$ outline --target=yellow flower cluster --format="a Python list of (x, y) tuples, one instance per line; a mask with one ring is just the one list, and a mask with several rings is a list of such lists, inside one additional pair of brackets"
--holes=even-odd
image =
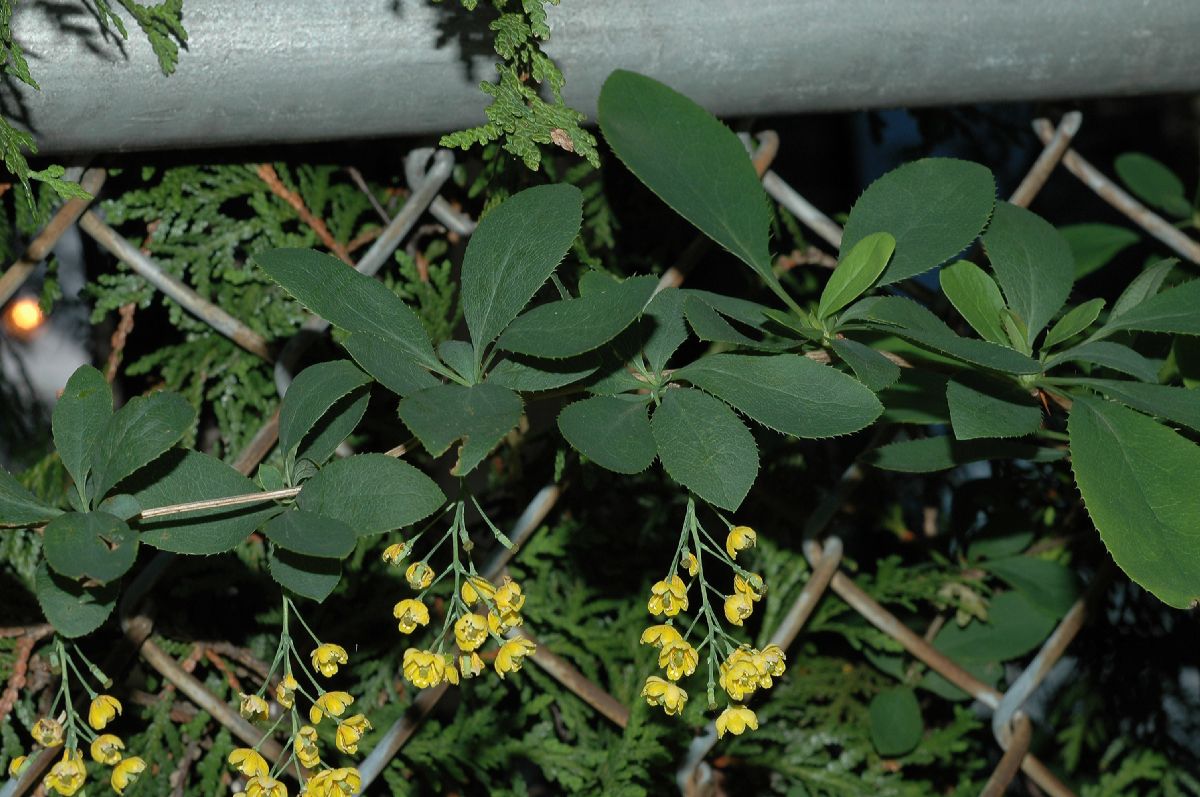
[[(642, 633), (640, 642), (657, 648), (657, 664), (665, 676), (649, 675), (640, 693), (649, 705), (661, 707), (667, 715), (679, 715), (685, 709), (689, 696), (679, 682), (697, 671), (702, 650), (709, 659), (709, 700), (711, 709), (715, 685), (711, 672), (720, 672), (717, 681), (731, 701), (714, 723), (719, 736), (758, 729), (758, 717), (745, 704), (758, 689), (769, 689), (785, 669), (785, 652), (777, 645), (769, 645), (761, 651), (739, 642), (722, 628), (707, 593), (716, 590), (706, 581), (702, 556), (706, 554), (734, 570), (733, 592), (724, 599), (723, 612), (726, 621), (737, 628), (743, 625), (767, 590), (762, 577), (736, 564), (737, 555), (754, 547), (758, 537), (753, 529), (746, 526), (730, 526), (723, 547), (709, 537), (695, 516), (694, 506), (690, 501), (672, 573), (652, 586), (647, 606), (650, 615), (666, 619), (665, 623), (651, 625)], [(689, 609), (689, 585), (681, 574), (700, 581), (698, 615), (683, 634), (674, 620)], [(686, 638), (701, 620), (707, 628), (707, 636), (696, 647)], [(727, 653), (722, 661), (719, 650)]]
[[(306, 770), (301, 776), (300, 797), (347, 797), (358, 793), (361, 787), (361, 775), (352, 767), (332, 768), (322, 760), (317, 725), (329, 719), (335, 724), (334, 743), (338, 750), (349, 755), (357, 754), (360, 740), (373, 726), (362, 712), (345, 716), (355, 701), (353, 696), (343, 691), (323, 689), (318, 683), (318, 676), (330, 678), (349, 662), (349, 655), (343, 646), (313, 638), (316, 645), (305, 657), (296, 647), (288, 631), (289, 616), (294, 612), (308, 631), (292, 602), (285, 597), (283, 630), (272, 671), (282, 664), (284, 673), (272, 691), (278, 707), (274, 712), (264, 696), (269, 686), (265, 682), (257, 694), (241, 694), (239, 707), (242, 717), (255, 722), (267, 722), (273, 714), (277, 717), (276, 724), (290, 713), (293, 731), (284, 748), (284, 755), (273, 769), (258, 749), (270, 734), (268, 730), (255, 748), (237, 748), (228, 755), (228, 764), (245, 779), (243, 787), (233, 797), (289, 797), (288, 785), (280, 780), (280, 774), (293, 762)], [(315, 694), (306, 690), (296, 676), (294, 667), (315, 687)], [(297, 697), (308, 698), (307, 723), (303, 717)]]
[[(61, 759), (54, 763), (42, 781), (45, 792), (70, 797), (78, 792), (85, 786), (87, 774), (82, 751), (74, 744), (77, 734), (90, 739), (90, 753), (94, 762), (113, 768), (108, 783), (119, 796), (131, 785), (146, 768), (146, 762), (139, 756), (123, 757), (124, 741), (112, 733), (97, 734), (92, 731), (102, 731), (123, 711), (119, 700), (111, 695), (100, 694), (94, 696), (88, 708), (87, 724), (91, 728), (83, 727), (72, 711), (67, 711), (67, 728), (58, 720), (48, 717), (39, 718), (30, 732), (39, 746), (52, 748), (65, 745)], [(23, 755), (15, 758), (9, 764), (9, 775), (14, 778), (24, 772), (28, 764), (28, 757)], [(66, 652), (61, 646), (58, 653), (65, 658)]]

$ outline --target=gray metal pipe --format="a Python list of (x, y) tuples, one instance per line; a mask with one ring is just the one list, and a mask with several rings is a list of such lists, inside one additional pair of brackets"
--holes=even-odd
[[(1194, 0), (847, 0), (604, 0), (569, 0), (549, 10), (553, 34), (548, 49), (565, 70), (567, 101), (592, 114), (600, 86), (613, 68), (633, 68), (663, 80), (719, 114), (772, 113), (1043, 98), (1171, 92), (1200, 89), (1195, 42), (1200, 39), (1200, 4)], [(443, 131), (482, 123), (485, 101), (476, 84), (495, 78), (487, 14), (469, 15), (453, 0), (436, 5), (416, 0), (185, 0), (184, 13), (191, 40), (174, 76), (162, 77), (148, 43), (134, 25), (124, 53), (101, 38), (85, 12), (63, 22), (64, 4), (34, 1), (20, 4), (13, 27), (43, 91), (3, 95), (7, 108), (20, 104), (43, 152), (103, 151), (325, 140)]]

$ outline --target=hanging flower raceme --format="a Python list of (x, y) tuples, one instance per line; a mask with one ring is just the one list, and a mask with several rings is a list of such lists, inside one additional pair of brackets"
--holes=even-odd
[[(715, 709), (718, 684), (731, 701), (715, 722), (719, 735), (738, 734), (758, 727), (757, 715), (743, 704), (758, 690), (769, 689), (785, 669), (784, 651), (777, 645), (770, 645), (760, 651), (733, 637), (721, 622), (736, 628), (742, 627), (767, 590), (762, 577), (743, 568), (736, 561), (737, 554), (752, 549), (758, 537), (752, 528), (725, 523), (728, 530), (723, 544), (712, 537), (698, 520), (693, 499), (689, 499), (676, 553), (666, 577), (652, 585), (647, 607), (649, 613), (668, 622), (649, 625), (641, 634), (641, 643), (657, 648), (656, 663), (666, 677), (648, 676), (641, 693), (649, 705), (661, 707), (667, 715), (678, 715), (684, 710), (689, 696), (680, 682), (698, 670), (702, 653), (708, 660), (708, 708)], [(709, 582), (704, 570), (714, 564), (733, 570), (733, 591), (725, 596), (719, 608), (709, 596), (720, 596), (723, 592)], [(688, 622), (689, 590), (696, 583), (699, 602), (697, 615)], [(697, 631), (698, 641), (693, 645), (692, 634)], [(694, 581), (686, 583), (683, 574)]]
[[(392, 609), (401, 633), (413, 634), (430, 623), (429, 603), (422, 598), (445, 579), (454, 579), (454, 588), (442, 605), (445, 611), (441, 628), (430, 647), (409, 646), (403, 653), (401, 671), (404, 678), (420, 690), (445, 683), (456, 685), (461, 679), (479, 676), (485, 668), (480, 651), (492, 640), (496, 646), (494, 669), (501, 678), (520, 670), (524, 659), (534, 651), (536, 645), (526, 637), (505, 638), (525, 622), (521, 613), (527, 599), (520, 584), (507, 576), (497, 585), (477, 573), (470, 559), (471, 544), (465, 522), (465, 500), (451, 503), (443, 515), (453, 510), (453, 520), (440, 538), (422, 559), (409, 565), (405, 572), (405, 581), (418, 595), (399, 600)], [(406, 554), (427, 531), (428, 527), (408, 542), (390, 544), (384, 552), (385, 561), (397, 563), (401, 544)], [(448, 542), (451, 549), (451, 567), (439, 573), (429, 561), (440, 547)], [(511, 546), (506, 536), (495, 527), (475, 501), (481, 517), (500, 543)], [(349, 742), (352, 731), (343, 734)], [(448, 649), (451, 644), (458, 650)]]
[[(112, 686), (110, 679), (73, 644), (69, 648), (61, 638), (55, 638), (50, 656), (51, 664), (61, 677), (56, 698), (50, 708), (50, 716), (41, 717), (32, 725), (31, 734), (36, 743), (45, 748), (63, 747), (62, 754), (41, 780), (45, 793), (69, 797), (83, 791), (88, 776), (84, 756), (85, 748), (95, 763), (114, 768), (108, 783), (121, 795), (146, 767), (144, 760), (137, 756), (124, 757), (125, 743), (115, 733), (96, 734), (118, 720), (122, 712), (121, 702), (112, 695), (98, 692), (93, 683), (106, 689)], [(16, 778), (29, 766), (29, 756), (19, 755), (9, 764), (9, 775)], [(86, 718), (80, 714), (72, 696), (76, 692), (86, 692), (89, 699)]]
[[(362, 738), (372, 727), (364, 713), (343, 717), (356, 698), (344, 691), (323, 689), (320, 677), (330, 678), (349, 662), (349, 655), (341, 645), (320, 640), (307, 625), (291, 600), (284, 596), (281, 637), (268, 676), (256, 693), (239, 695), (243, 714), (254, 721), (265, 721), (274, 713), (279, 718), (253, 748), (236, 748), (228, 756), (228, 763), (246, 782), (239, 794), (245, 797), (287, 797), (289, 792), (281, 777), (293, 768), (300, 781), (299, 795), (306, 797), (344, 797), (358, 793), (362, 782), (357, 770), (351, 767), (331, 768), (324, 763), (317, 726), (323, 721), (333, 723), (335, 744), (342, 753), (355, 754)], [(283, 746), (284, 754), (273, 767), (259, 750), (279, 724), (290, 717), (292, 733)], [(291, 635), (293, 617), (315, 645), (305, 656)], [(273, 713), (265, 699), (272, 676), (278, 671), (284, 672), (272, 691), (279, 710)], [(302, 709), (301, 700), (307, 700), (307, 707)]]

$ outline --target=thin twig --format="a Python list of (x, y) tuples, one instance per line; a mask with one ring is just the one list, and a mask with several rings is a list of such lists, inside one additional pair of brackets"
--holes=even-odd
[[(1200, 263), (1200, 245), (1120, 188), (1074, 150), (1068, 149), (1062, 159), (1063, 165), (1100, 197), (1139, 225), (1147, 232), (1193, 263)], [(1054, 134), (1052, 125), (1045, 119), (1038, 119), (1033, 122), (1034, 130), (1043, 142), (1049, 142)]]
[(1048, 141), (1025, 177), (1009, 199), (1011, 204), (1023, 207), (1028, 207), (1044, 185), (1048, 178), (1067, 150), (1073, 138), (1078, 132), (1082, 119), (1082, 114), (1076, 111), (1064, 114), (1052, 138)]
[(763, 185), (768, 194), (783, 206), (836, 250), (840, 248), (843, 231), (841, 227), (809, 202), (777, 174), (771, 170), (763, 174)]
[(314, 231), (324, 246), (345, 263), (353, 266), (353, 261), (345, 247), (334, 238), (323, 219), (315, 216), (307, 207), (302, 197), (285, 186), (272, 164), (264, 163), (256, 167), (256, 172), (273, 193), (294, 209), (301, 220)]
[(359, 189), (366, 197), (379, 217), (385, 224), (391, 221), (388, 214), (370, 189), (360, 171), (355, 166), (349, 166), (347, 171), (352, 180)]
[(134, 271), (187, 310), (245, 349), (269, 362), (273, 359), (266, 340), (223, 309), (203, 298), (190, 287), (164, 271), (158, 264), (142, 253), (128, 241), (100, 219), (94, 211), (86, 211), (79, 221), (79, 227), (112, 254), (125, 263)]
[(1018, 772), (1030, 746), (1032, 733), (1032, 725), (1028, 717), (1021, 712), (1014, 717), (1014, 730), (1011, 741), (1000, 761), (980, 793), (980, 797), (1001, 797), (1008, 792), (1008, 788)]
[(105, 379), (111, 384), (115, 379), (129, 335), (134, 328), (135, 302), (130, 302), (118, 307), (119, 322), (111, 337), (109, 354), (105, 371)]
[[(87, 209), (92, 200), (70, 199), (60, 208), (42, 231), (36, 236), (23, 253), (0, 277), (0, 307), (6, 303), (51, 251), (65, 231), (71, 227)], [(105, 182), (106, 174), (105, 169), (87, 169), (79, 183), (93, 198), (97, 195)]]
[(137, 517), (143, 520), (201, 510), (212, 509), (291, 498), (299, 494), (301, 488), (297, 487), (276, 490), (188, 502), (143, 510)]
[(537, 646), (529, 658), (553, 678), (619, 727), (624, 729), (629, 723), (630, 709), (592, 681), (565, 659), (559, 656), (522, 629), (513, 627), (507, 634), (508, 638), (524, 637), (534, 642)]

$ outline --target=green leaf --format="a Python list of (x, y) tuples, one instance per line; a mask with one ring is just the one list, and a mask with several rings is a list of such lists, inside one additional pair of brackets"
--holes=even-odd
[(884, 230), (894, 236), (896, 252), (879, 283), (884, 285), (915, 276), (944, 263), (974, 242), (987, 224), (995, 204), (995, 182), (987, 167), (971, 162), (946, 158), (929, 158), (911, 162), (889, 172), (870, 185), (852, 208), (843, 234), (839, 258), (844, 257), (863, 237)]
[(1047, 613), (1056, 620), (1066, 614), (1079, 595), (1079, 585), (1075, 574), (1068, 568), (1057, 562), (1026, 556), (1013, 556), (984, 562), (981, 566), (995, 575), (1024, 595), (1035, 608)]
[(1147, 298), (1114, 318), (1110, 316), (1109, 321), (1101, 328), (1100, 333), (1106, 335), (1122, 330), (1129, 330), (1200, 335), (1200, 278), (1179, 285)]
[(834, 351), (854, 372), (858, 379), (870, 389), (877, 392), (888, 388), (900, 378), (900, 367), (879, 352), (865, 345), (846, 338), (837, 338), (832, 341), (831, 345)]
[(1064, 452), (1009, 440), (986, 440), (958, 441), (949, 436), (941, 436), (893, 443), (876, 448), (864, 453), (863, 460), (880, 469), (903, 472), (923, 473), (947, 470), (969, 462), (1014, 459), (1047, 462), (1063, 458)]
[(597, 366), (585, 366), (579, 362), (544, 361), (530, 362), (523, 359), (511, 357), (500, 361), (487, 373), (486, 382), (520, 392), (536, 392), (556, 389), (574, 383), (591, 375), (597, 370)]
[(686, 294), (678, 288), (668, 287), (655, 294), (644, 310), (642, 325), (647, 331), (644, 338), (643, 351), (652, 373), (661, 373), (674, 353), (687, 339), (688, 333), (683, 314), (683, 303)]
[(46, 526), (44, 537), (44, 551), (48, 564), (60, 574), (68, 578), (79, 579), (87, 577), (105, 583), (118, 579), (132, 567), (137, 557), (138, 538), (125, 522), (104, 512), (97, 511), (88, 513), (66, 513), (56, 518)]
[(469, 384), (473, 384), (477, 381), (476, 376), (474, 347), (467, 341), (446, 340), (439, 344), (437, 348), (438, 355), (444, 363)]
[(515, 319), (499, 338), (496, 345), (501, 349), (537, 357), (558, 359), (576, 356), (595, 349), (615, 337), (637, 319), (653, 295), (658, 279), (652, 276), (632, 277), (620, 283), (610, 281), (603, 290), (593, 291), (579, 298), (561, 300), (538, 306)]
[(268, 558), (270, 572), (273, 579), (283, 587), (300, 596), (309, 598), (319, 603), (324, 601), (338, 585), (342, 571), (342, 565), (340, 559), (309, 556), (273, 547)]
[(1109, 319), (1113, 320), (1147, 299), (1157, 294), (1161, 286), (1174, 267), (1180, 261), (1176, 258), (1165, 258), (1147, 267), (1132, 280), (1114, 303), (1109, 315)]
[(100, 433), (92, 453), (93, 497), (102, 497), (120, 481), (163, 454), (183, 436), (196, 420), (195, 410), (181, 395), (168, 392), (160, 392), (147, 397), (139, 396), (132, 399), (109, 419)]
[(989, 342), (959, 337), (940, 319), (926, 308), (909, 299), (898, 297), (871, 297), (855, 306), (863, 317), (880, 325), (879, 330), (890, 332), (969, 363), (973, 363), (993, 370), (1017, 374), (1039, 373), (1042, 367), (1038, 362), (1012, 349)]
[(138, 501), (131, 494), (119, 493), (110, 496), (100, 503), (97, 509), (125, 521), (129, 520), (140, 514), (143, 509)]
[(320, 420), (302, 442), (296, 456), (297, 460), (306, 459), (318, 464), (330, 458), (341, 444), (358, 426), (366, 412), (370, 399), (370, 389), (365, 385), (338, 400)]
[(457, 476), (464, 476), (472, 471), (519, 421), (522, 413), (521, 399), (511, 390), (487, 382), (467, 387), (455, 384), (447, 384), (421, 391), (402, 400), (399, 407), (399, 416), (431, 455), (440, 456), (457, 440), (462, 439), (462, 443), (456, 463), (451, 472)]
[[(306, 454), (298, 450), (306, 437), (339, 400), (370, 382), (370, 378), (348, 360), (336, 360), (310, 366), (299, 373), (288, 388), (281, 403), (279, 421), (279, 445), (284, 454), (299, 459)], [(322, 449), (310, 457), (318, 463), (333, 452)], [(309, 439), (304, 447), (311, 450), (313, 441)], [(333, 442), (334, 449), (342, 441)], [(354, 424), (361, 419), (360, 413)]]
[(973, 329), (985, 340), (1007, 347), (1011, 344), (1001, 322), (1007, 308), (999, 287), (993, 278), (973, 263), (966, 261), (957, 261), (943, 268), (939, 275), (941, 288), (954, 307)]
[(972, 540), (967, 552), (967, 560), (976, 561), (980, 559), (996, 559), (1014, 556), (1024, 551), (1032, 542), (1036, 535), (1032, 532), (1014, 532), (1016, 533), (990, 534)]
[(746, 335), (729, 323), (721, 313), (701, 297), (689, 291), (683, 301), (684, 313), (696, 336), (702, 341), (724, 343), (750, 348), (771, 350), (795, 345), (794, 341), (783, 341), (779, 343), (760, 341)]
[(1075, 266), (1070, 246), (1055, 228), (1039, 216), (1023, 208), (1004, 202), (998, 202), (991, 223), (983, 237), (983, 246), (1009, 305), (1024, 323), (1028, 332), (1027, 341), (1031, 341), (1053, 317), (1067, 300), (1074, 280)]
[[(125, 487), (142, 507), (150, 508), (260, 492), (255, 484), (232, 467), (213, 457), (198, 451), (176, 449), (159, 458), (125, 482)], [(137, 521), (141, 542), (175, 553), (200, 555), (221, 553), (232, 549), (281, 509), (273, 502), (264, 502), (196, 511)]]
[(1042, 410), (1028, 393), (1010, 382), (968, 372), (959, 374), (950, 380), (947, 387), (947, 402), (956, 439), (999, 438), (1026, 436), (1037, 430), (1042, 423)]
[(74, 638), (84, 636), (99, 628), (113, 611), (119, 592), (117, 582), (98, 587), (85, 588), (77, 582), (53, 573), (43, 561), (37, 568), (34, 587), (39, 605), (46, 618), (63, 637)]
[(905, 686), (897, 686), (880, 692), (871, 699), (868, 711), (872, 742), (879, 755), (889, 758), (898, 757), (912, 751), (920, 742), (924, 732), (924, 726), (919, 704), (912, 688)]
[(1192, 205), (1186, 198), (1184, 184), (1174, 173), (1159, 161), (1142, 153), (1125, 153), (1115, 158), (1114, 167), (1119, 177), (1134, 194), (1148, 204), (1178, 218), (1186, 218), (1192, 215)]
[(705, 357), (676, 372), (672, 378), (686, 381), (724, 400), (759, 423), (782, 433), (807, 438), (820, 438), (848, 434), (866, 427), (882, 413), (882, 405), (872, 391), (860, 382), (834, 368), (795, 354), (761, 356), (730, 354), (718, 354)]
[(394, 293), (378, 281), (359, 272), (333, 256), (307, 249), (276, 249), (256, 254), (253, 259), (268, 275), (311, 311), (348, 332), (374, 334), (392, 343), (418, 362), (435, 369), (440, 368), (427, 334), (415, 312)]
[(1140, 236), (1128, 228), (1098, 223), (1086, 223), (1059, 227), (1059, 232), (1071, 248), (1075, 263), (1075, 279), (1079, 280), (1105, 266), (1119, 253), (1140, 240)]
[(682, 388), (667, 391), (665, 398), (653, 415), (651, 426), (659, 457), (666, 471), (674, 480), (706, 501), (728, 510), (736, 510), (752, 486), (758, 472), (758, 455), (753, 436), (727, 405), (697, 390)]
[(1065, 341), (1087, 329), (1098, 317), (1106, 302), (1101, 298), (1095, 298), (1070, 310), (1051, 327), (1042, 344), (1042, 351), (1046, 350), (1057, 344)]
[(640, 396), (598, 396), (575, 402), (563, 409), (558, 418), (558, 426), (565, 439), (578, 451), (602, 467), (619, 473), (634, 474), (642, 472), (652, 464), (656, 455), (656, 448), (647, 412), (647, 398)]
[(901, 369), (900, 377), (897, 382), (878, 395), (885, 408), (882, 419), (888, 422), (924, 425), (950, 423), (949, 411), (946, 401), (947, 376), (917, 368)]
[(1107, 368), (1133, 376), (1141, 381), (1154, 383), (1158, 381), (1158, 364), (1124, 345), (1103, 341), (1094, 341), (1084, 343), (1058, 353), (1047, 359), (1045, 364), (1047, 371), (1066, 362), (1079, 362)]
[(1068, 421), (1072, 467), (1085, 505), (1113, 559), (1129, 577), (1169, 605), (1186, 610), (1200, 599), (1200, 505), (1194, 500), (1196, 474), (1200, 472), (1200, 447), (1178, 434), (1143, 415), (1112, 402), (1081, 396), (1075, 399)]
[(461, 283), (462, 306), (478, 360), (487, 346), (503, 332), (555, 270), (578, 234), (582, 217), (582, 195), (578, 189), (568, 184), (535, 186), (515, 194), (490, 211), (481, 221), (470, 239), (463, 261)]
[(295, 502), (300, 509), (342, 522), (355, 531), (358, 536), (368, 536), (410, 525), (430, 515), (445, 503), (445, 495), (429, 477), (409, 464), (381, 454), (360, 454), (331, 462), (305, 483)]
[(0, 467), (0, 527), (22, 527), (40, 524), (61, 515), (62, 511), (43, 502), (19, 483), (16, 478)]
[(74, 481), (81, 489), (86, 483), (92, 459), (93, 447), (113, 413), (113, 399), (111, 389), (101, 372), (87, 364), (79, 367), (69, 379), (53, 410), (52, 419), (53, 438), (61, 460)]
[(841, 260), (833, 272), (820, 297), (817, 315), (819, 319), (825, 319), (844, 307), (871, 287), (882, 273), (895, 250), (896, 242), (892, 235), (886, 232), (878, 232), (866, 236), (857, 242)]
[(348, 336), (342, 345), (359, 366), (386, 388), (402, 397), (426, 388), (440, 384), (439, 380), (413, 362), (406, 350), (391, 340), (367, 332), (357, 332)]
[(349, 555), (354, 549), (357, 542), (357, 536), (354, 530), (344, 522), (315, 513), (297, 509), (280, 513), (262, 528), (267, 538), (283, 549), (308, 556), (340, 559)]
[(770, 218), (767, 199), (746, 150), (736, 135), (701, 106), (656, 80), (630, 71), (616, 70), (605, 81), (597, 104), (600, 129), (612, 149), (633, 174), (685, 219), (758, 273), (773, 290), (782, 291), (772, 269), (768, 243)]
[(1097, 379), (1078, 379), (1073, 383), (1086, 386), (1139, 411), (1187, 426), (1200, 433), (1200, 391), (1185, 388), (1125, 381)]
[(1008, 591), (994, 597), (988, 606), (988, 622), (975, 621), (963, 628), (949, 622), (941, 629), (934, 641), (934, 647), (957, 662), (965, 664), (1006, 661), (1023, 656), (1037, 648), (1054, 628), (1055, 618), (1033, 604), (1026, 595), (1018, 591)]

